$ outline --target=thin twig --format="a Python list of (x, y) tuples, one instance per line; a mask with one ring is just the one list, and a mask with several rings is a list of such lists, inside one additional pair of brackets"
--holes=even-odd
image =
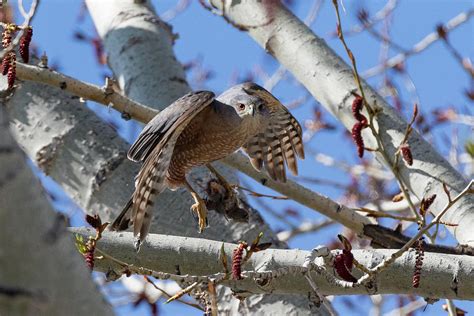
[[(148, 276), (144, 276), (144, 279), (154, 287), (154, 288), (162, 293), (169, 298), (173, 297), (172, 296), (172, 295), (168, 293), (163, 289), (157, 286)], [(177, 299), (175, 300), (186, 305), (193, 307), (202, 311), (204, 311), (204, 310), (200, 305), (185, 301), (186, 300), (179, 299)]]
[(380, 217), (386, 218), (390, 218), (398, 220), (414, 222), (418, 221), (416, 217), (412, 217), (404, 216), (394, 215), (387, 213), (370, 209), (364, 208), (357, 209), (362, 212), (367, 213), (368, 216), (379, 218)]
[[(459, 200), (465, 195), (473, 193), (474, 180), (471, 180), (467, 187), (455, 197), (450, 201), (448, 201), (444, 208), (438, 214), (430, 223), (419, 230), (417, 234), (413, 237), (401, 248), (395, 252), (387, 259), (383, 261), (378, 265), (370, 270), (375, 274), (379, 273), (390, 265), (398, 258), (402, 256), (408, 249), (412, 247), (414, 243), (420, 239), (426, 232), (434, 226), (439, 224), (442, 218), (447, 211)], [(362, 284), (369, 279), (370, 275), (366, 274), (358, 280), (358, 284)]]
[(240, 186), (241, 185), (233, 185), (234, 187), (244, 191), (249, 192), (249, 196), (250, 195), (254, 197), (265, 197), (270, 198), (276, 200), (286, 200), (290, 199), (286, 196), (280, 196), (264, 194), (256, 192), (248, 188)]
[(377, 143), (377, 151), (379, 152), (397, 180), (399, 187), (408, 203), (413, 214), (418, 218), (420, 218), (413, 203), (411, 200), (410, 196), (396, 165), (392, 164), (384, 145), (376, 129), (375, 130), (374, 120), (377, 113), (367, 101), (360, 77), (358, 72), (356, 59), (352, 52), (349, 48), (344, 38), (344, 34), (343, 34), (338, 4), (337, 0), (332, 0), (336, 12), (338, 36), (344, 47), (352, 63), (354, 79), (357, 85), (362, 98), (364, 102), (364, 105), (367, 110), (369, 117), (368, 127), (369, 127)]
[(320, 230), (336, 223), (332, 220), (327, 219), (322, 221), (314, 222), (302, 222), (299, 226), (289, 230), (279, 232), (276, 237), (281, 241), (287, 242), (289, 240), (295, 237), (303, 234), (312, 233), (316, 232)]
[(383, 20), (395, 10), (398, 3), (398, 0), (389, 0), (383, 8), (375, 14), (374, 14), (372, 19), (369, 20), (367, 25), (363, 25), (363, 24), (355, 26), (353, 28), (346, 30), (344, 30), (344, 34), (346, 34), (346, 36), (352, 36), (362, 32), (366, 30), (367, 26), (368, 27), (372, 28), (375, 24)]
[[(379, 74), (383, 72), (387, 68), (392, 68), (405, 61), (409, 57), (416, 54), (420, 53), (426, 49), (430, 46), (435, 42), (440, 39), (438, 32), (432, 32), (426, 36), (409, 50), (407, 52), (398, 54), (388, 60), (382, 65), (378, 65), (365, 71), (362, 75), (365, 78), (371, 77)], [(474, 9), (459, 14), (447, 22), (444, 26), (447, 33), (453, 30), (468, 21), (474, 14)]]
[(443, 42), (447, 48), (454, 58), (465, 71), (469, 74), (472, 79), (474, 79), (474, 69), (472, 63), (468, 57), (464, 58), (462, 56), (456, 49), (449, 40), (449, 39), (446, 33), (445, 36), (441, 37), (443, 40)]

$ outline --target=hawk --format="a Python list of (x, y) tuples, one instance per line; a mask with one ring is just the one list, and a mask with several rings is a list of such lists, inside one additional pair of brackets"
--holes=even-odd
[(204, 200), (199, 196), (186, 179), (186, 174), (194, 167), (204, 165), (223, 158), (242, 148), (247, 154), (253, 167), (260, 171), (263, 167), (273, 180), (286, 182), (285, 164), (293, 174), (297, 175), (296, 155), (304, 160), (301, 126), (282, 103), (269, 92), (255, 83), (243, 83), (229, 89), (216, 98), (213, 92), (205, 91), (191, 92), (178, 99), (154, 117), (145, 127), (128, 152), (128, 158), (133, 161), (143, 163), (135, 181), (135, 190), (130, 200), (112, 225), (112, 230), (125, 230), (133, 222), (134, 235), (138, 237), (137, 248), (147, 235), (151, 221), (151, 207), (154, 197), (167, 188), (173, 190), (185, 186), (193, 196), (195, 202), (190, 209), (198, 218), (200, 233), (207, 224), (207, 211)]

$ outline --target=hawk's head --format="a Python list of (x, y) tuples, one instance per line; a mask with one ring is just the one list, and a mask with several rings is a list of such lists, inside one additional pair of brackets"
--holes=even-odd
[(243, 119), (263, 120), (271, 114), (273, 108), (277, 105), (281, 106), (281, 103), (269, 92), (262, 87), (255, 83), (247, 82), (235, 86), (229, 89), (219, 96), (218, 100), (233, 107), (239, 116)]

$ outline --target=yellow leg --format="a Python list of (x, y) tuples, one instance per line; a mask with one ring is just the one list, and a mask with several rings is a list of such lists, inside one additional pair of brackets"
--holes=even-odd
[(204, 230), (207, 225), (207, 208), (204, 201), (191, 186), (186, 180), (186, 185), (196, 203), (191, 206), (191, 211), (195, 214), (196, 214), (198, 218), (199, 230), (200, 233)]
[(234, 194), (234, 189), (232, 185), (210, 164), (207, 164), (206, 166), (217, 178), (221, 184), (226, 190), (228, 194), (229, 198), (230, 197)]

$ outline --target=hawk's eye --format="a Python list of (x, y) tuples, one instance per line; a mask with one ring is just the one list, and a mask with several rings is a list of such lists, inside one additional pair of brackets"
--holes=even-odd
[(257, 108), (258, 111), (261, 112), (263, 110), (264, 106), (263, 104), (259, 104)]
[(238, 106), (239, 110), (241, 110), (241, 111), (245, 109), (246, 108), (245, 104), (239, 103)]

